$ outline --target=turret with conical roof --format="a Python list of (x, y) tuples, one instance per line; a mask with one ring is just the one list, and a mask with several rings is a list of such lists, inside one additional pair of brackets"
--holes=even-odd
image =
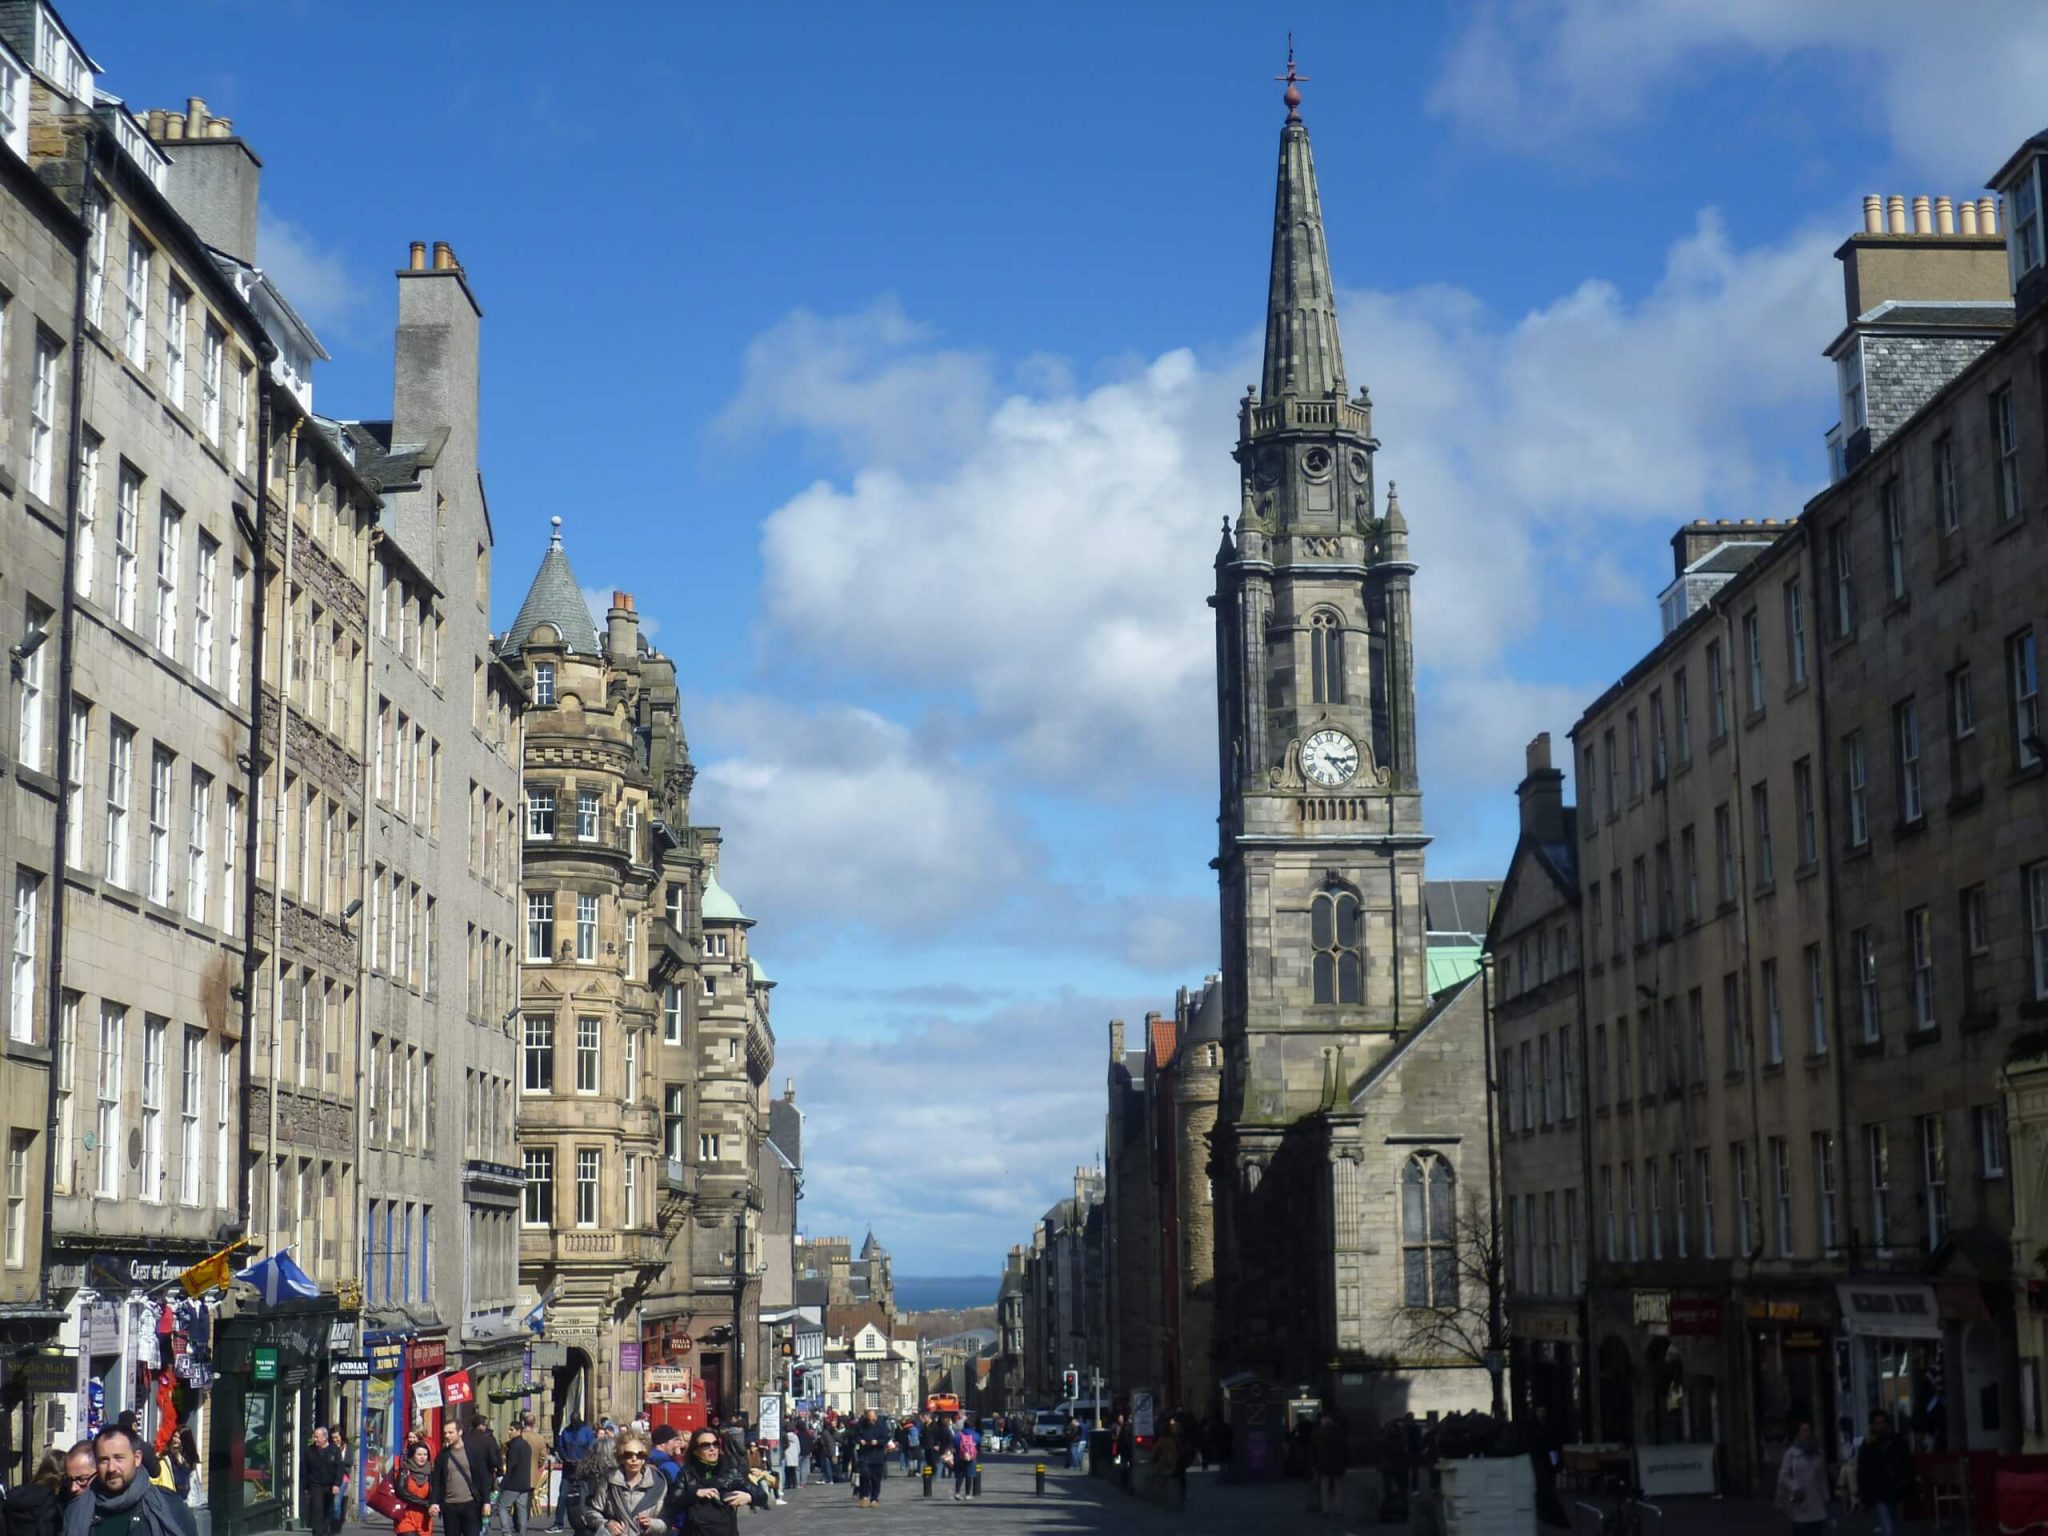
[(550, 545), (513, 623), (498, 646), (504, 656), (517, 655), (529, 643), (536, 628), (545, 625), (555, 630), (559, 643), (569, 654), (595, 657), (602, 653), (595, 623), (564, 552), (560, 516), (551, 518)]

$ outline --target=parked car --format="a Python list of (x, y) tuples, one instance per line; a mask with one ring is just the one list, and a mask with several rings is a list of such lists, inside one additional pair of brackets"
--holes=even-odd
[(1064, 1445), (1066, 1438), (1066, 1414), (1053, 1410), (1041, 1410), (1033, 1418), (1031, 1436), (1034, 1444), (1043, 1448)]

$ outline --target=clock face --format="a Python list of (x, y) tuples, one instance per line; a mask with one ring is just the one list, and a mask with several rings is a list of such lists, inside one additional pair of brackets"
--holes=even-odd
[(1324, 787), (1337, 787), (1352, 778), (1359, 766), (1359, 752), (1356, 743), (1341, 730), (1326, 728), (1315, 732), (1304, 741), (1301, 756), (1302, 770), (1307, 780)]

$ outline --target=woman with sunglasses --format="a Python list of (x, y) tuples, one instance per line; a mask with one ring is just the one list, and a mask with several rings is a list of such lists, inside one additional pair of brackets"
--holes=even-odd
[(649, 1438), (632, 1428), (617, 1432), (609, 1448), (617, 1466), (607, 1475), (588, 1486), (580, 1526), (592, 1536), (667, 1536), (669, 1526), (663, 1512), (670, 1485), (652, 1464)]
[(672, 1499), (673, 1519), (683, 1536), (736, 1536), (739, 1510), (753, 1502), (744, 1460), (731, 1455), (716, 1430), (705, 1427), (694, 1431)]

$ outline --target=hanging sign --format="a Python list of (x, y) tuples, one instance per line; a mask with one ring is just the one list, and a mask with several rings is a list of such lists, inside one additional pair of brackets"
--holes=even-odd
[(444, 1403), (451, 1405), (474, 1402), (474, 1393), (467, 1369), (443, 1373), (440, 1380)]
[(278, 1378), (279, 1360), (278, 1351), (275, 1347), (259, 1346), (252, 1350), (251, 1379), (257, 1382), (275, 1382)]
[(439, 1375), (430, 1375), (417, 1380), (412, 1385), (414, 1406), (417, 1411), (437, 1410), (444, 1405)]
[(330, 1372), (333, 1377), (340, 1380), (356, 1380), (367, 1379), (370, 1374), (370, 1362), (367, 1357), (360, 1356), (334, 1357), (330, 1362)]

